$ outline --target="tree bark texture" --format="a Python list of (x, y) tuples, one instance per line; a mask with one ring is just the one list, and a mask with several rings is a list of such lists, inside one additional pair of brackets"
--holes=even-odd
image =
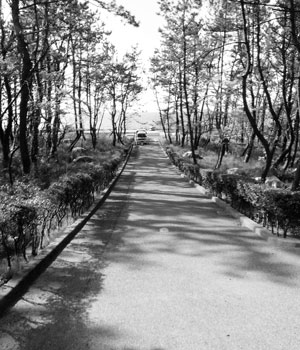
[(19, 111), (19, 139), (21, 159), (24, 173), (29, 175), (31, 167), (31, 162), (29, 152), (27, 136), (27, 126), (28, 104), (30, 97), (31, 86), (32, 64), (27, 44), (20, 21), (19, 0), (12, 0), (11, 4), (13, 23), (18, 45), (18, 53), (20, 54), (22, 62), (21, 81), (21, 88)]

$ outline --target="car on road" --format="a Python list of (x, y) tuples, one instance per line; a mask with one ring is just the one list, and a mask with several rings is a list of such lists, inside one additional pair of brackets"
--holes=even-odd
[(135, 144), (138, 145), (142, 145), (147, 143), (147, 132), (144, 130), (137, 130), (135, 133)]

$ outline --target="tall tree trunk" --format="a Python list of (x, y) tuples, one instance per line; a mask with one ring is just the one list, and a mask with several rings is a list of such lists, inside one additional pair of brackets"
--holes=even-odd
[(219, 169), (221, 167), (223, 158), (226, 152), (228, 152), (228, 143), (223, 141), (222, 141), (219, 152), (218, 157), (217, 163), (216, 164), (215, 169)]
[(39, 152), (39, 127), (41, 119), (42, 112), (41, 111), (41, 107), (40, 107), (43, 100), (44, 92), (40, 75), (39, 71), (37, 71), (35, 77), (36, 75), (37, 89), (37, 94), (34, 112), (34, 114), (32, 117), (32, 129), (33, 133), (31, 149), (31, 159), (33, 164), (37, 163), (38, 156)]
[(179, 104), (180, 118), (182, 135), (181, 136), (181, 147), (183, 147), (185, 143), (186, 134), (185, 125), (184, 115), (183, 100), (183, 87), (182, 89), (183, 84), (182, 79), (182, 74), (180, 66), (179, 68), (180, 72), (179, 73)]
[(117, 112), (116, 99), (116, 92), (114, 91), (112, 98), (112, 104), (113, 102), (111, 114), (112, 131), (112, 135), (113, 139), (112, 144), (114, 146), (116, 146), (117, 138), (117, 133), (116, 116)]
[(29, 175), (31, 167), (31, 163), (28, 145), (27, 134), (27, 126), (28, 104), (30, 96), (31, 86), (31, 76), (32, 64), (29, 53), (27, 43), (25, 39), (19, 16), (19, 0), (12, 0), (11, 4), (12, 14), (14, 29), (16, 34), (18, 45), (18, 51), (22, 59), (21, 85), (21, 89), (19, 111), (19, 138), (21, 158), (24, 173)]
[[(0, 83), (1, 89), (3, 88), (2, 84), (4, 83), (7, 99), (7, 106), (3, 112), (2, 109), (2, 93), (0, 93), (0, 139), (2, 147), (2, 164), (4, 169), (7, 169), (9, 165), (10, 153), (10, 140), (12, 137), (13, 112), (13, 103), (12, 88), (10, 79), (8, 74), (3, 73), (3, 82), (0, 76)], [(2, 1), (0, 0), (0, 11), (1, 11), (0, 15), (1, 37), (1, 48), (2, 58), (5, 63), (7, 53), (6, 40), (6, 31), (4, 27), (4, 22), (2, 16)], [(2, 123), (3, 117), (7, 113), (6, 127)]]
[(270, 169), (272, 161), (273, 156), (273, 152), (275, 148), (270, 149), (270, 146), (267, 140), (259, 129), (257, 124), (256, 115), (252, 113), (249, 106), (247, 98), (248, 84), (248, 80), (251, 75), (253, 66), (253, 57), (251, 51), (249, 38), (247, 18), (245, 8), (245, 0), (240, 0), (241, 4), (243, 23), (244, 38), (245, 42), (244, 43), (246, 51), (246, 57), (247, 57), (245, 70), (242, 76), (242, 97), (244, 109), (253, 131), (265, 149), (266, 159), (265, 167), (262, 172), (261, 178), (263, 183), (264, 182)]
[[(300, 161), (298, 161), (296, 172), (295, 174), (291, 188), (292, 191), (296, 191), (298, 189), (300, 182)], [(300, 101), (300, 80), (298, 77), (297, 92), (297, 96), (298, 102), (297, 100), (298, 105), (298, 109), (297, 113), (298, 123), (297, 128), (294, 128), (298, 131), (296, 132), (299, 133), (299, 119)]]
[(254, 141), (256, 136), (254, 132), (252, 132), (250, 139), (242, 155), (243, 157), (244, 155), (244, 162), (247, 163), (248, 163), (251, 157), (254, 145)]
[[(165, 123), (163, 116), (163, 112), (161, 108), (158, 96), (158, 93), (155, 88), (155, 93), (156, 101), (159, 113), (159, 114), (161, 125), (163, 129), (163, 131), (166, 141), (168, 141), (168, 137), (166, 128)], [(171, 144), (170, 140), (169, 141)]]
[[(191, 118), (190, 106), (189, 102), (188, 89), (187, 68), (187, 53), (188, 55), (187, 48), (186, 29), (185, 18), (183, 20), (183, 89), (185, 101), (185, 105), (187, 120), (189, 135), (190, 146), (192, 154), (193, 164), (197, 164), (194, 147), (194, 132), (192, 123)], [(185, 16), (185, 12), (184, 15)]]
[(295, 160), (297, 156), (298, 147), (299, 141), (299, 110), (298, 108), (296, 115), (296, 117), (294, 125), (294, 136), (295, 138), (293, 154), (291, 158), (291, 161), (290, 166), (293, 167), (295, 162)]
[(179, 144), (180, 142), (179, 136), (180, 132), (180, 122), (179, 118), (178, 103), (178, 96), (175, 96), (175, 111), (176, 121), (176, 125), (175, 136), (176, 144)]
[(12, 133), (13, 116), (12, 97), (11, 86), (8, 78), (5, 74), (4, 79), (4, 83), (6, 90), (8, 107), (7, 108), (8, 115), (6, 128), (4, 130), (2, 125), (0, 125), (0, 138), (2, 146), (3, 162), (3, 168), (5, 169), (7, 168), (9, 164), (10, 154), (10, 140)]

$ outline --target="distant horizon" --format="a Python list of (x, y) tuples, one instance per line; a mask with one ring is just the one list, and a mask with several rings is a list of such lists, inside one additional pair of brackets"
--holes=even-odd
[[(130, 115), (130, 113), (127, 117), (127, 129), (151, 128), (152, 126), (156, 126), (160, 121), (159, 117), (159, 113), (156, 111), (151, 111), (149, 112), (142, 112), (139, 117), (134, 115)], [(111, 119), (110, 121), (109, 116), (108, 114), (106, 119), (105, 121), (104, 119), (102, 124), (101, 129), (112, 129), (111, 124)]]

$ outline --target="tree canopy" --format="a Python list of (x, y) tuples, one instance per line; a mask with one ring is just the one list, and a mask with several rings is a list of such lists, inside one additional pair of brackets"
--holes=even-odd
[[(255, 142), (263, 149), (266, 159), (262, 177), (263, 182), (271, 167), (279, 167), (284, 170), (297, 165), (297, 155), (299, 140), (299, 69), (298, 65), (300, 44), (299, 40), (300, 4), (296, 1), (271, 0), (233, 1), (159, 0), (162, 15), (166, 24), (161, 30), (161, 46), (154, 54), (152, 60), (152, 80), (157, 100), (166, 137), (169, 141), (185, 145), (187, 138), (195, 160), (194, 152), (199, 146), (202, 139), (232, 140), (245, 145), (244, 160), (248, 161)], [(295, 179), (294, 189), (300, 181)]]
[[(137, 73), (139, 53), (135, 48), (117, 63), (116, 49), (109, 41), (109, 33), (101, 19), (101, 13), (106, 10), (135, 26), (139, 25), (134, 16), (122, 6), (113, 1), (95, 1), (95, 6), (90, 9), (88, 1), (66, 0), (12, 0), (6, 3), (0, 1), (1, 13), (0, 22), (1, 26), (0, 39), (1, 48), (0, 61), (0, 137), (4, 169), (9, 169), (14, 153), (20, 152), (23, 174), (30, 174), (33, 165), (37, 166), (40, 157), (55, 157), (58, 146), (66, 131), (67, 126), (64, 118), (67, 114), (73, 121), (75, 136), (70, 148), (74, 147), (80, 138), (85, 138), (85, 131), (90, 131), (94, 147), (97, 142), (97, 132), (101, 123), (101, 118), (106, 108), (113, 102), (121, 105), (116, 111), (119, 115), (118, 139), (121, 140), (126, 128), (126, 112), (131, 103), (142, 89)], [(119, 81), (111, 81), (110, 87), (120, 91), (115, 97), (105, 85), (117, 68)], [(10, 15), (4, 16), (5, 10)]]

